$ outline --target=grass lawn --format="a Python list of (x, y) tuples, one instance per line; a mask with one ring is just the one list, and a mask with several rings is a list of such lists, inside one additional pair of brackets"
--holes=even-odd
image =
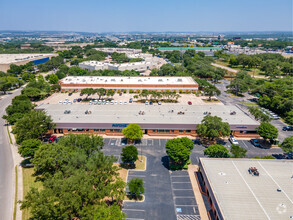
[(221, 102), (217, 99), (210, 99), (212, 100), (206, 99), (201, 99), (206, 103), (216, 103)]
[(229, 63), (223, 60), (215, 60), (215, 63), (220, 65), (235, 69), (236, 70), (241, 70), (245, 71), (252, 76), (264, 76), (262, 71), (256, 68), (243, 68), (241, 65), (235, 66), (232, 67)]
[(241, 102), (239, 103), (247, 106), (258, 106), (257, 103), (247, 102)]
[[(35, 177), (32, 176), (33, 172), (34, 174), (34, 169), (32, 168), (22, 168), (23, 176), (23, 199), (24, 199), (26, 195), (29, 191), (31, 187), (34, 187), (40, 189), (42, 188), (42, 183), (40, 182), (35, 182)], [(29, 210), (22, 210), (22, 220), (28, 220), (30, 217), (31, 216)]]
[(135, 166), (136, 166), (134, 170), (146, 170), (146, 157), (144, 156), (140, 157), (142, 156), (138, 156), (138, 160), (135, 162)]

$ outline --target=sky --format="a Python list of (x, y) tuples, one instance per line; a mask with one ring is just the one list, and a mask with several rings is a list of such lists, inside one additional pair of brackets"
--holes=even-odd
[(168, 31), (183, 32), (190, 32), (209, 31), (214, 32), (241, 31), (245, 32), (256, 31), (292, 31), (292, 0), (175, 0), (77, 0), (0, 0), (0, 30), (12, 30), (33, 31), (37, 30), (50, 31), (68, 31), (91, 32), (129, 32), (133, 31), (152, 32), (164, 32)]

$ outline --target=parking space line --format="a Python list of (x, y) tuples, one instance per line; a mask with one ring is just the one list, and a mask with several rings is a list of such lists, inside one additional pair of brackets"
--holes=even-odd
[(171, 182), (174, 183), (191, 183), (189, 182)]
[(188, 190), (193, 191), (193, 189), (174, 189), (173, 187), (173, 190)]
[(134, 211), (145, 212), (145, 210), (135, 209), (122, 209), (122, 211)]
[(173, 196), (176, 198), (194, 198), (194, 196)]
[(189, 207), (198, 207), (198, 205), (179, 205), (175, 204), (175, 206)]
[(172, 176), (172, 173), (171, 176), (172, 177), (189, 177), (189, 175), (185, 175), (181, 176), (176, 175)]
[(243, 140), (240, 141), (245, 145), (246, 150), (247, 149), (249, 149), (249, 148)]

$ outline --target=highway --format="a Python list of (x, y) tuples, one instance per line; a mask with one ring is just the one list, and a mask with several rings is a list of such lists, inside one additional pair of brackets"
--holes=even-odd
[(10, 146), (9, 139), (6, 126), (5, 125), (5, 121), (1, 118), (5, 113), (5, 108), (10, 104), (12, 99), (16, 96), (20, 94), (21, 90), (22, 89), (18, 89), (6, 95), (1, 96), (0, 105), (0, 163), (0, 220), (8, 220), (12, 219), (13, 212), (14, 192), (14, 181), (15, 177), (13, 175), (14, 163), (12, 153)]

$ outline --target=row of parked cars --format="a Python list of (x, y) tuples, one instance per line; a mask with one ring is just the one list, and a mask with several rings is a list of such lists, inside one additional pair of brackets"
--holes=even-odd
[(267, 115), (271, 118), (275, 120), (281, 119), (280, 118), (278, 115), (271, 111), (267, 109), (261, 107), (260, 109), (263, 113)]
[[(250, 143), (256, 147), (261, 147), (261, 146), (258, 140), (256, 139), (252, 139), (251, 138)], [(239, 145), (239, 143), (236, 139), (235, 137), (231, 136), (230, 136), (229, 140), (232, 144), (237, 145)]]
[(51, 137), (45, 137), (43, 141), (46, 142), (51, 143), (56, 142), (57, 143), (62, 137), (63, 136), (58, 137), (54, 136), (49, 136)]

